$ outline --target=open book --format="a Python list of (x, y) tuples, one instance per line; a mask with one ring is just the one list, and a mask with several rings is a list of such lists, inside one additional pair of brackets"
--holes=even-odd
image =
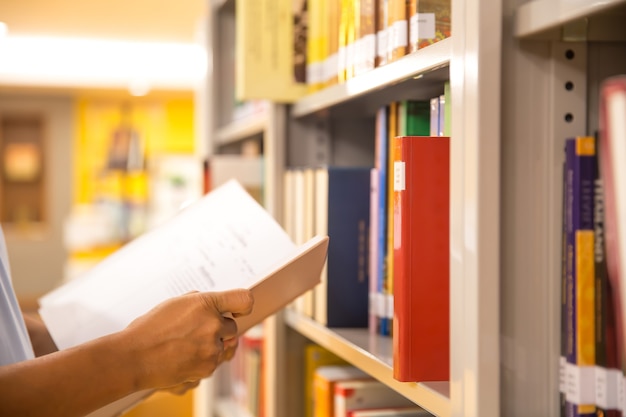
[[(219, 187), (163, 224), (134, 240), (81, 276), (50, 292), (40, 299), (40, 314), (60, 350), (105, 335), (122, 330), (132, 321), (166, 299), (192, 291), (220, 291), (237, 288), (250, 288), (256, 302), (250, 315), (236, 319), (240, 334), (272, 315), (318, 283), (326, 257), (328, 242), (328, 236), (317, 236), (301, 246), (296, 246), (276, 221), (233, 179)], [(91, 415), (110, 416), (118, 414), (150, 393), (142, 392), (123, 399)]]

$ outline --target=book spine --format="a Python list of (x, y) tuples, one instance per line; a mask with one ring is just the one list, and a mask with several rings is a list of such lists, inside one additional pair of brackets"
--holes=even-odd
[(376, 145), (375, 166), (378, 170), (379, 174), (378, 227), (378, 247), (377, 270), (377, 295), (378, 333), (382, 335), (389, 334), (387, 327), (385, 293), (386, 262), (388, 253), (387, 239), (388, 195), (388, 158), (389, 138), (388, 133), (389, 109), (385, 106), (378, 109), (376, 124)]
[(594, 367), (595, 363), (594, 282), (594, 248), (593, 215), (595, 168), (595, 141), (593, 137), (577, 137), (566, 140), (566, 155), (568, 186), (572, 188), (568, 193), (568, 223), (567, 234), (568, 256), (567, 264), (568, 272), (568, 286), (571, 279), (571, 288), (568, 292), (568, 305), (573, 314), (569, 319), (568, 328), (568, 362), (573, 365), (569, 369), (574, 373), (569, 377), (567, 401), (574, 403), (574, 415), (595, 415)]
[(393, 347), (393, 376), (400, 381), (438, 381), (449, 380), (449, 153), (450, 139), (446, 137), (427, 137), (410, 136), (395, 138), (394, 183), (394, 269), (394, 327), (392, 343)]
[(329, 167), (328, 172), (328, 235), (330, 239), (328, 251), (327, 290), (327, 327), (353, 327), (368, 328), (368, 319), (369, 281), (367, 263), (367, 255), (370, 214), (370, 168), (351, 168)]
[(421, 49), (441, 40), (451, 36), (451, 0), (418, 0), (418, 49)]
[(398, 133), (399, 102), (392, 102), (389, 106), (388, 121), (387, 166), (387, 188), (386, 193), (387, 215), (386, 219), (387, 223), (386, 234), (387, 243), (385, 274), (383, 280), (383, 290), (385, 301), (385, 308), (382, 329), (382, 334), (388, 336), (393, 334), (393, 319), (394, 293), (393, 289), (394, 273), (394, 190), (394, 179), (393, 170), (395, 155), (394, 139)]
[(379, 198), (379, 180), (380, 176), (377, 168), (372, 168), (370, 182), (371, 186), (370, 197), (370, 229), (369, 242), (370, 244), (369, 251), (369, 322), (368, 327), (371, 334), (376, 334), (378, 326), (377, 300), (378, 278), (378, 251), (379, 247), (378, 228), (379, 208), (378, 204)]

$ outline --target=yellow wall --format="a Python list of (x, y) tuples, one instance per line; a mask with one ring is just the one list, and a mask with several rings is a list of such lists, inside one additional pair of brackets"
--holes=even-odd
[[(80, 98), (76, 105), (76, 127), (74, 161), (74, 203), (88, 203), (94, 201), (99, 192), (117, 193), (120, 182), (115, 173), (108, 173), (103, 176), (108, 149), (112, 133), (121, 123), (126, 122), (131, 124), (144, 142), (146, 155), (148, 159), (152, 156), (168, 153), (194, 153), (193, 99), (145, 99), (127, 100)], [(135, 181), (140, 193), (145, 193), (145, 181), (140, 178)]]

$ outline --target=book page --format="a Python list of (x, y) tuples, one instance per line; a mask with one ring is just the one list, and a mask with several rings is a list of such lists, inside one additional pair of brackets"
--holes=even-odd
[(241, 287), (249, 288), (282, 261), (297, 253), (297, 248), (277, 222), (234, 180), (215, 190), (162, 225), (134, 240), (82, 276), (42, 297), (40, 313), (58, 347), (62, 349), (123, 329), (134, 319), (166, 299), (192, 291), (219, 291)]

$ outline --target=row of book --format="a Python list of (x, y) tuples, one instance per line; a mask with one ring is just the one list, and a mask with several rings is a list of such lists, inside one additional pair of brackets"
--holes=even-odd
[(375, 68), (397, 60), (405, 55), (451, 36), (451, 0), (258, 0), (254, 1), (236, 0), (235, 89), (236, 99), (241, 101), (259, 99), (281, 102), (293, 102), (307, 94), (348, 80)]
[(315, 344), (305, 345), (305, 388), (305, 417), (425, 417), (431, 414), (359, 369), (351, 365), (327, 350)]
[(308, 0), (306, 10), (308, 17), (308, 24), (306, 32), (306, 56), (295, 61), (296, 66), (304, 62), (306, 66), (306, 78), (298, 80), (307, 83), (310, 93), (330, 85), (343, 82), (377, 67), (396, 60), (403, 56), (451, 35), (450, 0)]
[(320, 284), (294, 302), (292, 308), (328, 327), (352, 327), (369, 328), (370, 333), (393, 337), (394, 351), (394, 376), (401, 381), (449, 380), (449, 154), (450, 138), (436, 134), (445, 132), (445, 94), (431, 100), (394, 102), (379, 109), (377, 116), (375, 167), (341, 167), (337, 166), (292, 168), (286, 170), (284, 179), (285, 229), (296, 243), (302, 243), (315, 235), (328, 235), (330, 239), (327, 262)]
[(624, 286), (622, 276), (624, 257), (624, 240), (623, 217), (625, 200), (623, 147), (626, 142), (626, 76), (618, 76), (604, 82), (601, 89), (600, 129), (597, 136), (580, 136), (566, 139), (564, 149), (563, 182), (561, 304), (561, 355), (560, 370), (561, 416), (622, 416), (626, 411), (626, 382), (624, 370), (623, 318), (622, 320)]

